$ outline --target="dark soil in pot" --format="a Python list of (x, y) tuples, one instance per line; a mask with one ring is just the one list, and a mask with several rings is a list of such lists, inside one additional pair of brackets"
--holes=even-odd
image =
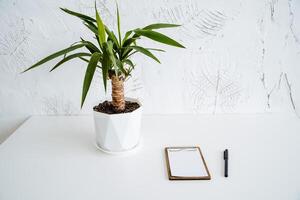
[(139, 108), (141, 106), (138, 103), (129, 101), (125, 101), (125, 110), (123, 111), (119, 111), (115, 110), (113, 106), (111, 101), (105, 101), (101, 103), (93, 108), (93, 110), (99, 112), (109, 114), (127, 113), (131, 112)]

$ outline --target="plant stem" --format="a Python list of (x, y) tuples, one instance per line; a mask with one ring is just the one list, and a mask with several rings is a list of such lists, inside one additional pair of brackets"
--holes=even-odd
[(124, 81), (122, 77), (119, 77), (115, 75), (113, 75), (111, 76), (112, 88), (112, 103), (116, 111), (124, 111), (125, 109), (124, 89)]

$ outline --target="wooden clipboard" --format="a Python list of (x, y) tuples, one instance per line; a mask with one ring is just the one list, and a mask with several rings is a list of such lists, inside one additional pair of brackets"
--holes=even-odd
[[(168, 174), (169, 180), (211, 180), (211, 176), (204, 158), (200, 148), (201, 147), (195, 146), (191, 147), (166, 147), (165, 150), (166, 161)], [(199, 154), (199, 158), (202, 162), (204, 170), (206, 171), (206, 175), (198, 176), (193, 176), (189, 175), (189, 176), (180, 175), (180, 176), (172, 174), (172, 166), (170, 166), (170, 157), (169, 152), (170, 150), (183, 151), (187, 149), (195, 149)]]

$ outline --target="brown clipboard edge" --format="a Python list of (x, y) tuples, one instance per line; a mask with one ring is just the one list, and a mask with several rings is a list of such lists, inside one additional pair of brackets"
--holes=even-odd
[[(168, 174), (169, 180), (173, 181), (176, 180), (211, 180), (211, 176), (204, 158), (200, 148), (199, 146), (187, 146), (183, 147), (166, 147), (165, 150), (165, 156), (167, 167)], [(182, 149), (185, 148), (197, 148), (200, 154), (205, 167), (206, 171), (208, 175), (209, 176), (205, 176), (197, 177), (199, 176), (192, 177), (176, 176), (172, 176), (171, 171), (169, 160), (168, 149)]]

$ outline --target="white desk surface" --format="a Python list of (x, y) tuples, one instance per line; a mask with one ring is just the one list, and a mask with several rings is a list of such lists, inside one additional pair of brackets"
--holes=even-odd
[[(300, 200), (300, 120), (294, 116), (266, 115), (179, 115), (164, 116), (154, 115), (144, 116), (142, 128), (142, 140), (140, 149), (128, 155), (118, 156), (112, 156), (101, 152), (94, 146), (93, 121), (92, 116), (56, 117), (32, 117), (26, 122), (0, 146), (0, 200), (93, 200), (97, 199), (106, 200), (154, 200), (165, 199), (172, 200), (191, 199), (266, 200)], [(164, 146), (184, 146), (199, 145), (201, 148), (212, 176), (212, 181), (168, 181), (164, 152)], [(229, 178), (224, 178), (223, 173), (224, 164), (222, 154), (225, 148), (229, 148)]]

